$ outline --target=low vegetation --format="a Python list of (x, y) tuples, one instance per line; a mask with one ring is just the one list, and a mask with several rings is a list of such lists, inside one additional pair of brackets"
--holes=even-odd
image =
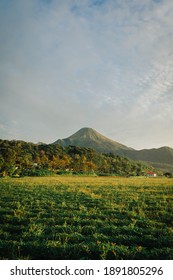
[(1, 224), (0, 235), (0, 253), (1, 259), (173, 259), (173, 179), (169, 178), (141, 178), (95, 177), (56, 176), (50, 177), (0, 178), (0, 189), (1, 193), (0, 202), (0, 220)]

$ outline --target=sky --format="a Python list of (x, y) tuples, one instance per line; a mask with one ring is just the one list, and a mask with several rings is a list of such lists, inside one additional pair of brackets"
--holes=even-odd
[(15, 139), (39, 143), (37, 142), (52, 143), (58, 139), (66, 138), (83, 127), (91, 127), (107, 137), (135, 149), (151, 148), (165, 146), (173, 147), (173, 0), (0, 0), (0, 139)]

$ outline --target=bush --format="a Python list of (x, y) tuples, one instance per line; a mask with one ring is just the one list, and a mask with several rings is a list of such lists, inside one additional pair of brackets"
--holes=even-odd
[(22, 173), (22, 175), (29, 176), (49, 176), (54, 174), (54, 172), (50, 170), (46, 169), (32, 169), (28, 170)]
[(167, 172), (163, 175), (168, 178), (173, 178), (173, 174), (169, 172)]

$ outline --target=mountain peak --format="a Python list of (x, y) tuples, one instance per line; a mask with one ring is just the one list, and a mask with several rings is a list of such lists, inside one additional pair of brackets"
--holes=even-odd
[(97, 133), (97, 131), (92, 128), (86, 127), (80, 129), (75, 133), (72, 135), (78, 134), (82, 134), (80, 135), (84, 134), (88, 134)]
[(130, 150), (132, 149), (124, 145), (110, 139), (104, 136), (95, 130), (91, 128), (87, 127), (84, 127), (79, 130), (75, 133), (67, 138), (58, 140), (53, 144), (58, 144), (62, 146), (67, 146), (71, 145), (78, 146), (95, 149), (96, 151), (104, 153), (108, 153), (110, 152), (114, 153), (123, 154), (123, 150)]
[(95, 130), (91, 128), (87, 127), (83, 127), (85, 128), (82, 128), (68, 138), (73, 139), (79, 138), (78, 139), (82, 138), (86, 139), (85, 138), (96, 140), (100, 138), (106, 138)]
[(96, 131), (92, 128), (88, 127), (84, 127), (80, 129), (76, 132), (82, 131), (85, 132), (92, 131)]

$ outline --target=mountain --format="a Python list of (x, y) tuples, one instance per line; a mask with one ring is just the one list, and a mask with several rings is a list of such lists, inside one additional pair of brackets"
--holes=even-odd
[(127, 155), (135, 160), (140, 160), (152, 162), (153, 160), (153, 159), (157, 162), (162, 163), (173, 164), (173, 149), (172, 149), (168, 147), (163, 147), (156, 149), (157, 148), (149, 149), (145, 149), (137, 151), (138, 150), (133, 150), (133, 152), (130, 151), (126, 152), (126, 156)]
[(138, 150), (140, 151), (135, 150), (131, 151), (127, 151), (125, 152), (126, 156), (134, 160), (140, 160), (146, 162), (156, 168), (161, 169), (167, 171), (173, 172), (173, 149), (169, 147), (159, 147), (161, 148), (146, 149)]
[(78, 131), (69, 137), (64, 139), (60, 139), (54, 142), (53, 144), (58, 144), (65, 147), (71, 145), (75, 146), (79, 146), (88, 148), (92, 148), (98, 152), (105, 153), (110, 153), (110, 152), (114, 154), (123, 155), (125, 150), (133, 150), (133, 149), (126, 146), (110, 139), (97, 132), (97, 131), (91, 128), (83, 128)]
[(52, 144), (58, 144), (61, 146), (65, 147), (70, 145), (74, 146), (78, 146), (82, 147), (91, 148), (101, 153), (112, 153), (118, 155), (125, 156), (131, 159), (135, 160), (139, 160), (147, 163), (156, 168), (162, 169), (164, 171), (168, 171), (173, 172), (173, 149), (169, 147), (165, 147), (149, 149), (136, 150), (134, 149), (112, 140), (104, 136), (95, 130), (91, 128), (83, 128), (78, 131), (72, 135), (67, 138), (57, 140)]

